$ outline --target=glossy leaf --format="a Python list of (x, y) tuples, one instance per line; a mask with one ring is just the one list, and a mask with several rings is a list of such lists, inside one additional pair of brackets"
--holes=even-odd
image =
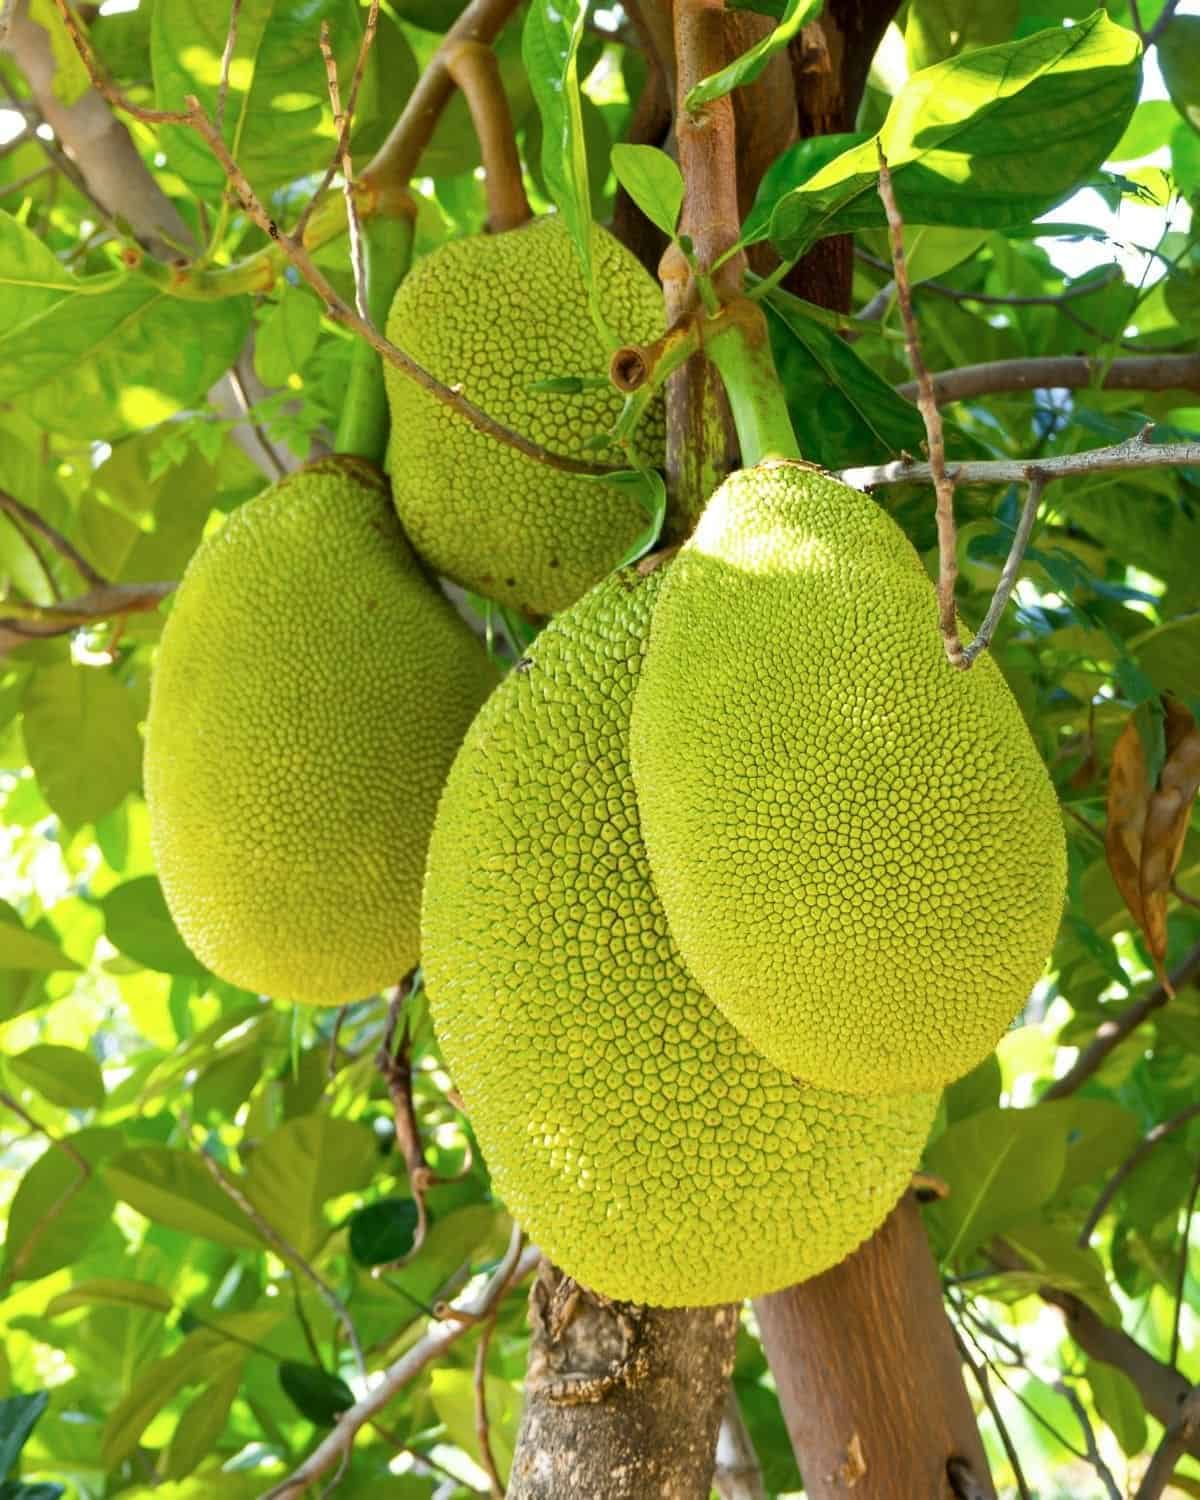
[(612, 167), (618, 181), (649, 220), (670, 237), (674, 235), (684, 197), (684, 182), (678, 166), (665, 152), (651, 146), (620, 144), (613, 147), (611, 155)]
[(688, 92), (685, 102), (687, 108), (694, 111), (740, 87), (746, 86), (759, 77), (773, 56), (788, 45), (804, 26), (817, 19), (823, 8), (823, 0), (787, 0), (780, 22), (769, 34), (718, 72), (700, 81)]
[(352, 1256), (361, 1265), (369, 1267), (403, 1259), (413, 1248), (419, 1217), (415, 1202), (410, 1198), (382, 1200), (360, 1209), (350, 1221), (349, 1245)]
[(355, 1399), (353, 1392), (339, 1377), (317, 1367), (292, 1361), (282, 1361), (278, 1368), (279, 1383), (299, 1412), (310, 1421), (319, 1426), (333, 1426), (341, 1414), (354, 1405)]

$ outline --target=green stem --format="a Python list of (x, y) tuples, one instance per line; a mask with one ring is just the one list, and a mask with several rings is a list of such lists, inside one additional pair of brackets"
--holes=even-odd
[[(390, 426), (382, 362), (377, 352), (363, 340), (357, 340), (352, 354), (351, 369), (335, 443), (335, 452), (357, 456), (383, 466)], [(366, 295), (368, 318), (378, 329), (384, 329), (395, 292), (411, 265), (414, 226), (412, 217), (407, 214), (394, 217), (379, 217), (363, 227), (366, 258)]]
[(765, 320), (761, 308), (745, 301), (730, 305), (730, 312), (737, 311), (704, 341), (705, 352), (716, 367), (726, 389), (740, 446), (743, 466), (749, 467), (770, 459), (797, 459), (801, 457), (772, 355)]

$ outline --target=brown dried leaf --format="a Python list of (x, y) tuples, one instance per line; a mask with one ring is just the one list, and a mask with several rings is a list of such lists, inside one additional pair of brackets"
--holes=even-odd
[(1120, 893), (1139, 927), (1145, 930), (1140, 877), (1144, 828), (1152, 789), (1149, 784), (1144, 749), (1135, 721), (1131, 715), (1114, 746), (1108, 784), (1105, 844), (1108, 865)]
[(1164, 696), (1166, 754), (1157, 785), (1148, 803), (1142, 837), (1140, 889), (1148, 943), (1160, 967), (1166, 951), (1166, 909), (1172, 878), (1179, 863), (1193, 805), (1200, 787), (1200, 731), (1191, 712), (1177, 700)]

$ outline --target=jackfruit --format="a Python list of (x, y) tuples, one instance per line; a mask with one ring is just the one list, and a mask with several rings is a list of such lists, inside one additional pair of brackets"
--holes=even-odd
[(626, 741), (632, 698), (660, 578), (617, 572), (547, 627), (475, 720), (451, 769), (432, 837), (423, 912), (423, 959), (432, 1019), (501, 1197), (549, 1257), (567, 1273), (610, 1297), (662, 1305), (704, 1305), (768, 1292), (822, 1271), (848, 1254), (881, 1223), (908, 1182), (933, 1118), (936, 1096), (863, 1099), (802, 1087), (763, 1060), (686, 975), (652, 887), (639, 825)]
[(245, 504), (193, 555), (166, 623), (153, 676), (144, 754), (153, 852), (168, 905), (184, 940), (214, 973), (245, 988), (311, 1004), (339, 1004), (398, 981), (418, 961), (420, 881), (437, 798), (461, 735), (498, 676), (481, 645), (422, 573), (400, 530), (381, 476), (367, 464), (341, 458), (311, 465)]
[(983, 1060), (1028, 996), (1053, 946), (1065, 892), (1065, 843), (1054, 789), (999, 668), (985, 655), (966, 673), (948, 665), (938, 629), (935, 591), (904, 532), (871, 499), (810, 466), (781, 462), (736, 473), (717, 491), (663, 586), (632, 716), (633, 770), (651, 870), (674, 936), (689, 970), (735, 1026), (776, 1066), (815, 1085), (863, 1094), (937, 1089)]
[[(646, 527), (647, 517), (635, 498), (606, 483), (557, 471), (484, 434), (390, 365), (384, 365), (392, 418), (390, 468), (396, 509), (413, 544), (437, 572), (493, 600), (533, 616), (565, 608), (614, 567)], [(607, 382), (575, 394), (531, 389), (538, 382), (557, 377), (607, 377), (608, 355), (591, 319), (583, 277), (569, 233), (561, 220), (550, 216), (508, 232), (449, 241), (419, 261), (397, 291), (386, 330), (394, 343), (496, 420), (557, 454), (608, 463), (618, 456), (583, 449), (584, 440), (610, 429), (622, 410), (622, 396)], [(601, 306), (612, 331), (624, 342), (646, 342), (663, 332), (661, 290), (636, 259), (612, 235), (596, 227), (591, 246)], [(663, 463), (662, 410), (658, 406), (646, 419), (646, 458), (652, 465)]]

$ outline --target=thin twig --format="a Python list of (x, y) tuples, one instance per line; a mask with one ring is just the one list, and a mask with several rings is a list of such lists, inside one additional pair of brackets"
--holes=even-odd
[(716, 1446), (715, 1462), (712, 1483), (721, 1500), (765, 1500), (766, 1493), (760, 1463), (740, 1408), (732, 1381), (727, 1390)]
[(210, 1151), (201, 1148), (199, 1154), (204, 1165), (221, 1189), (254, 1227), (259, 1236), (286, 1262), (310, 1281), (345, 1331), (360, 1374), (365, 1374), (365, 1362), (357, 1329), (344, 1302), (302, 1255), (259, 1211), (237, 1182), (228, 1175)]
[(1135, 1500), (1158, 1500), (1167, 1486), (1180, 1459), (1188, 1450), (1200, 1430), (1200, 1385), (1192, 1390), (1182, 1403), (1177, 1420), (1167, 1427), (1136, 1492)]
[(904, 228), (886, 159), (880, 145), (878, 193), (883, 202), (889, 227), (896, 294), (905, 330), (909, 362), (919, 387), (917, 402), (926, 431), (931, 473), (935, 490), (939, 559), (938, 592), (939, 622), (947, 658), (953, 666), (965, 667), (963, 646), (959, 636), (955, 604), (955, 586), (957, 574), (956, 535), (953, 502), (955, 480), (946, 468), (944, 434), (940, 411), (920, 345), (904, 251)]
[[(1171, 466), (1200, 466), (1200, 443), (1154, 444), (1147, 439), (1153, 424), (1149, 424), (1141, 433), (1121, 443), (1108, 447), (1035, 460), (1035, 466), (1048, 482), (1063, 478), (1107, 472)], [(902, 459), (882, 465), (850, 468), (840, 471), (838, 476), (846, 483), (863, 490), (886, 485), (914, 482), (928, 482), (932, 476), (931, 464)], [(950, 465), (955, 484), (995, 484), (1026, 483), (1029, 477), (1030, 460), (956, 461)]]
[(95, 588), (108, 587), (108, 582), (67, 538), (41, 518), (35, 511), (4, 490), (0, 490), (0, 510), (19, 518), (25, 524), (45, 538), (63, 558), (69, 561), (84, 580)]
[(83, 595), (46, 605), (35, 605), (0, 596), (0, 624), (9, 629), (19, 624), (22, 633), (41, 638), (63, 635), (98, 621), (135, 613), (152, 612), (178, 585), (173, 581), (126, 585), (105, 584)]
[(367, 300), (367, 277), (361, 225), (355, 200), (352, 159), (349, 141), (349, 130), (344, 128), (349, 117), (342, 112), (336, 59), (333, 51), (328, 20), (321, 20), (319, 43), (325, 64), (328, 90), (340, 147), (339, 157), (343, 180), (343, 194), (347, 212), (347, 221), (356, 310), (365, 322), (370, 316)]
[(1111, 1471), (1100, 1453), (1092, 1423), (1078, 1394), (1067, 1381), (1057, 1381), (1053, 1388), (1068, 1401), (1079, 1423), (1083, 1436), (1088, 1459), (1104, 1486), (1109, 1500), (1124, 1500), (1121, 1491)]
[[(1018, 358), (980, 363), (940, 372), (931, 377), (936, 400), (941, 404), (980, 396), (1051, 388), (1121, 390), (1161, 390), (1184, 389), (1200, 392), (1200, 354), (1154, 354), (1107, 360), (1081, 355)], [(907, 382), (895, 387), (897, 393), (909, 401), (917, 399), (917, 382)]]
[(85, 66), (93, 85), (113, 108), (129, 114), (147, 124), (190, 124), (188, 112), (152, 110), (135, 104), (101, 72), (88, 43), (80, 31), (77, 21), (66, 0), (53, 0), (66, 30)]
[(54, 172), (58, 169), (58, 163), (53, 161), (13, 181), (0, 187), (0, 198), (11, 196)]
[[(404, 1386), (466, 1332), (471, 1323), (445, 1319), (391, 1365), (367, 1395), (340, 1416), (336, 1425), (291, 1475), (264, 1495), (261, 1500), (289, 1500), (300, 1495), (313, 1481), (333, 1468), (350, 1448), (358, 1431), (389, 1403)], [(462, 1305), (477, 1317), (486, 1316), (498, 1303), (507, 1290), (537, 1268), (541, 1252), (532, 1245), (522, 1250), (520, 1232), (516, 1225), (504, 1258), (481, 1291)]]
[(488, 1475), (491, 1500), (504, 1500), (504, 1486), (491, 1448), (486, 1389), (486, 1372), (488, 1350), (495, 1325), (496, 1313), (495, 1309), (482, 1321), (475, 1355), (473, 1377), (475, 1420), (476, 1433), (482, 1465)]
[(1168, 1002), (1171, 990), (1178, 992), (1200, 973), (1200, 943), (1196, 943), (1169, 975), (1169, 988), (1158, 983), (1142, 998), (1114, 1019), (1104, 1021), (1098, 1028), (1095, 1036), (1068, 1071), (1047, 1088), (1038, 1102), (1050, 1101), (1068, 1096), (1078, 1090), (1100, 1067), (1111, 1052), (1149, 1016)]
[(214, 121), (218, 131), (223, 129), (224, 119), (229, 83), (231, 65), (236, 45), (237, 33), (242, 0), (231, 0), (230, 15), (221, 63), (220, 76), (214, 111)]
[(1199, 1100), (1169, 1119), (1153, 1127), (1134, 1150), (1120, 1165), (1112, 1175), (1097, 1199), (1079, 1233), (1077, 1241), (1080, 1247), (1086, 1247), (1092, 1234), (1115, 1194), (1127, 1178), (1158, 1144), (1200, 1114)]
[(1047, 480), (1040, 470), (1031, 468), (1027, 496), (1001, 575), (985, 616), (974, 639), (963, 648), (963, 665), (968, 668), (988, 646), (1017, 581)]
[(998, 1406), (987, 1372), (987, 1360), (980, 1348), (981, 1360), (977, 1362), (968, 1347), (959, 1324), (952, 1321), (952, 1331), (961, 1360), (970, 1372), (992, 1419), (1012, 1469), (1019, 1500), (1031, 1500), (1031, 1494), (1026, 1481), (1015, 1444)]
[(1177, 1367), (1182, 1315), (1189, 1260), (1191, 1226), (1200, 1192), (1200, 1159), (1194, 1172), (1184, 1215), (1179, 1260), (1176, 1277), (1175, 1297), (1168, 1362)]
[[(1121, 271), (1116, 267), (1110, 267), (1104, 275), (1086, 283), (1076, 284), (1057, 293), (1026, 295), (983, 293), (954, 288), (932, 280), (922, 280), (913, 289), (915, 295), (927, 291), (955, 301), (972, 301), (987, 305), (1006, 306), (1051, 306), (1058, 307), (1061, 303), (1094, 294), (1123, 279)], [(854, 253), (855, 258), (882, 271), (890, 271), (891, 267), (887, 261), (856, 246)]]

